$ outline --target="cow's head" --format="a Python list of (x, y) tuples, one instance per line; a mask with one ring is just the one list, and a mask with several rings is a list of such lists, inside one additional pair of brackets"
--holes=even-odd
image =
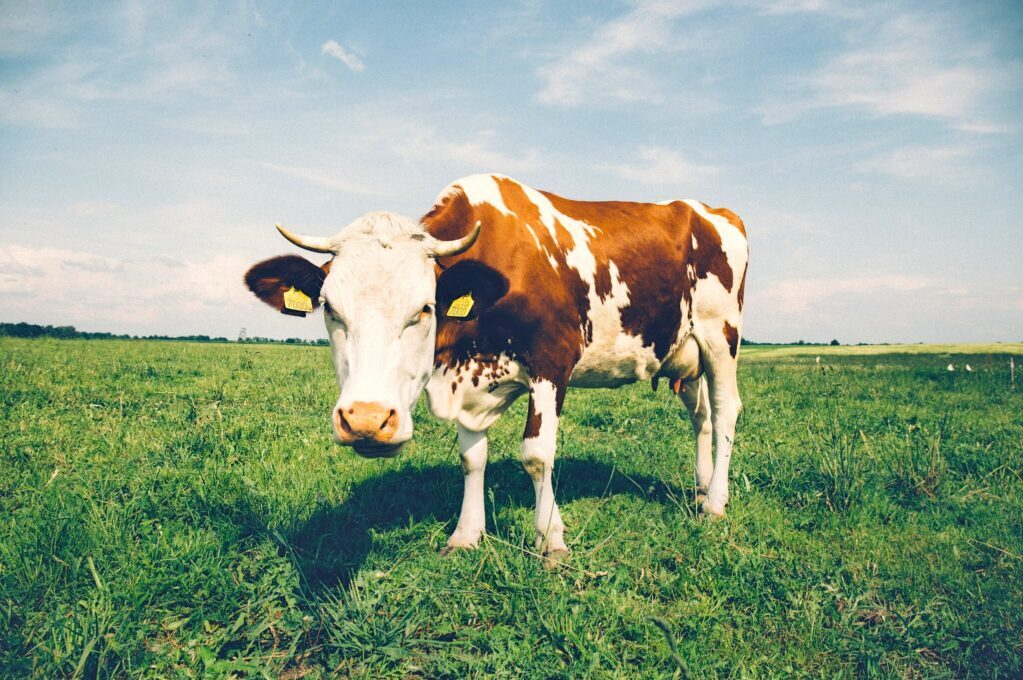
[(283, 237), (306, 250), (333, 255), (322, 267), (295, 255), (272, 258), (254, 265), (245, 275), (245, 282), (255, 295), (277, 310), (289, 313), (284, 296), (293, 288), (308, 296), (313, 307), (322, 306), (341, 392), (330, 417), (336, 443), (352, 446), (358, 454), (369, 457), (394, 456), (413, 435), (412, 409), (432, 373), (436, 327), (435, 310), (436, 279), (433, 258), (461, 253), (471, 247), (480, 231), (479, 222), (466, 237), (452, 241), (437, 241), (412, 220), (384, 212), (365, 215), (331, 238), (300, 236), (277, 226)]

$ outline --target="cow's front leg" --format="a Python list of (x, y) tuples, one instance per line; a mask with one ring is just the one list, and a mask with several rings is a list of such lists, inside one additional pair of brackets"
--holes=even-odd
[(552, 477), (556, 445), (556, 439), (560, 409), (564, 396), (564, 386), (559, 387), (547, 380), (531, 381), (528, 414), (521, 452), (521, 460), (524, 468), (533, 481), (535, 493), (535, 513), (536, 547), (548, 560), (557, 561), (567, 556), (569, 551), (564, 541), (564, 528), (554, 496)]
[(456, 549), (469, 549), (477, 547), (485, 529), (484, 482), (484, 473), (487, 460), (487, 433), (470, 431), (459, 425), (457, 429), (457, 435), (464, 475), (464, 490), (461, 510), (456, 528), (442, 552), (442, 556)]

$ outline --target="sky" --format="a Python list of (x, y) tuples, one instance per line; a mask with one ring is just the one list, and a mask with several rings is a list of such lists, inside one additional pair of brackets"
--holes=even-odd
[(252, 297), (241, 282), (248, 265), (295, 249), (276, 233), (275, 221), (297, 232), (330, 235), (371, 209), (421, 217), (445, 185), (468, 174), (496, 171), (572, 199), (656, 201), (690, 198), (735, 210), (746, 222), (751, 251), (743, 336), (758, 341), (918, 342), (1022, 341), (1023, 325), (1023, 3), (1009, 2), (846, 2), (835, 0), (552, 2), (397, 2), (61, 3), (0, 0), (0, 319), (133, 334), (193, 334), (325, 338), (322, 319), (281, 316)]

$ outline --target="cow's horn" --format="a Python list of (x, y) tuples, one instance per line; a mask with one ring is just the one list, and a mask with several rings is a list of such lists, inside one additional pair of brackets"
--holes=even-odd
[(437, 241), (433, 246), (431, 251), (434, 256), (438, 257), (451, 256), (459, 254), (469, 249), (475, 242), (481, 231), (482, 221), (477, 221), (469, 234), (461, 238), (447, 241)]
[(334, 253), (336, 247), (332, 239), (321, 237), (313, 237), (295, 234), (289, 231), (279, 224), (275, 224), (278, 231), (288, 240), (301, 248), (315, 252), (326, 253)]

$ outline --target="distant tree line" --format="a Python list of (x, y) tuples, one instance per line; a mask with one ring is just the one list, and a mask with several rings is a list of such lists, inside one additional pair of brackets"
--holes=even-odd
[[(0, 336), (27, 338), (35, 338), (44, 337), (64, 339), (107, 339), (185, 341), (207, 343), (222, 343), (235, 342), (224, 337), (212, 337), (204, 334), (179, 336), (157, 335), (140, 336), (105, 332), (95, 332), (79, 331), (73, 326), (56, 326), (31, 324), (23, 322), (15, 323), (0, 322)], [(298, 338), (291, 338), (280, 340), (255, 336), (247, 338), (240, 342), (256, 344), (287, 344), (325, 345), (329, 342), (325, 339), (311, 341)]]
[[(758, 342), (742, 338), (741, 345), (758, 346), (788, 346), (792, 345), (807, 346), (823, 346), (827, 345), (834, 346), (838, 346), (841, 344), (836, 338), (828, 342), (808, 342), (801, 339), (795, 342)], [(862, 345), (870, 343), (858, 343)]]
[[(799, 346), (839, 346), (842, 344), (837, 339), (833, 339), (829, 342), (809, 342), (801, 339), (794, 342), (760, 342), (748, 340), (743, 337), (741, 345), (758, 346), (790, 346), (794, 345)], [(882, 346), (889, 345), (892, 343), (886, 342), (859, 342), (852, 346)], [(923, 344), (918, 342), (917, 344)]]
[[(16, 323), (0, 323), (0, 336), (32, 338), (41, 337), (91, 339), (108, 339), (184, 341), (218, 343), (236, 342), (246, 344), (280, 344), (329, 345), (328, 339), (307, 340), (298, 338), (289, 338), (282, 340), (256, 336), (235, 340), (230, 340), (224, 337), (212, 337), (205, 335), (172, 336), (162, 335), (139, 336), (124, 334), (115, 334), (107, 332), (91, 332), (79, 331), (72, 326), (56, 326), (31, 324), (22, 322)], [(778, 343), (758, 342), (742, 338), (742, 345), (755, 346), (795, 345), (818, 346), (830, 345), (835, 346), (841, 345), (836, 338), (829, 342), (807, 342), (801, 339), (795, 342), (782, 342)], [(857, 343), (863, 345), (872, 343)]]
[(292, 344), (315, 345), (328, 345), (329, 341), (325, 338), (314, 340), (307, 340), (299, 338), (288, 338), (283, 340), (267, 338), (259, 336), (253, 336), (231, 342), (246, 344)]

